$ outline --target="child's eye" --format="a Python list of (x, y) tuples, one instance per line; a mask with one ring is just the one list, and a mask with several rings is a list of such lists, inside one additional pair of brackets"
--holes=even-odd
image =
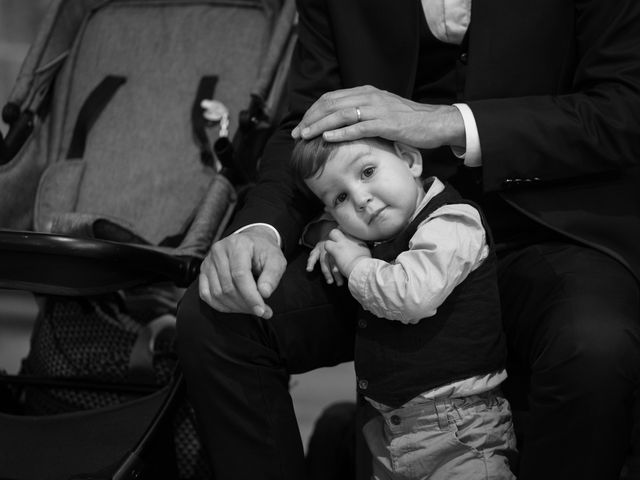
[(334, 202), (334, 205), (337, 205), (345, 201), (347, 197), (346, 193), (342, 192), (344, 193), (339, 193)]
[(370, 177), (374, 174), (375, 168), (376, 167), (368, 167), (364, 169), (362, 173), (365, 178), (369, 178)]

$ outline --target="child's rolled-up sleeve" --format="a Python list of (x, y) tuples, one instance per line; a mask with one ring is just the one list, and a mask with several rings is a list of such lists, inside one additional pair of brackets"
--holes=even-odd
[(434, 315), (453, 289), (484, 261), (488, 254), (485, 232), (477, 210), (468, 204), (454, 204), (441, 207), (421, 223), (409, 244), (409, 249), (399, 255), (394, 262), (388, 263), (378, 259), (362, 259), (355, 266), (349, 277), (348, 285), (351, 293), (362, 306), (376, 316), (409, 324)]

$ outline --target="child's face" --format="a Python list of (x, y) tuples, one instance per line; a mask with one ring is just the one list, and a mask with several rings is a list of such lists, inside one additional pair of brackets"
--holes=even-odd
[(417, 150), (399, 146), (394, 149), (385, 145), (370, 141), (355, 141), (340, 146), (326, 163), (320, 174), (305, 180), (311, 191), (323, 201), (326, 209), (335, 219), (344, 231), (360, 239), (368, 241), (378, 241), (391, 238), (401, 231), (408, 223), (415, 210), (423, 191), (419, 179), (422, 169), (420, 154)]

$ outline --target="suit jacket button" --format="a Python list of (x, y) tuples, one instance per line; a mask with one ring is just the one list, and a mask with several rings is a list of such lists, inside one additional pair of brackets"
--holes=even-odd
[(460, 61), (464, 64), (466, 65), (468, 60), (468, 56), (467, 52), (462, 52), (459, 57)]
[(366, 390), (368, 387), (368, 381), (364, 379), (360, 379), (359, 381), (358, 379), (358, 387), (362, 390)]
[(390, 421), (393, 425), (397, 425), (396, 426), (401, 424), (401, 418), (397, 415), (393, 415), (390, 417)]
[(358, 327), (361, 328), (365, 328), (367, 327), (367, 323), (366, 319), (362, 318), (361, 317), (358, 321)]

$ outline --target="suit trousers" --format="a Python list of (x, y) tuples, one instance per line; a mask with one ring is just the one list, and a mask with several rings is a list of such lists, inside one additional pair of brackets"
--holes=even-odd
[[(616, 480), (630, 444), (632, 397), (640, 382), (640, 290), (634, 278), (620, 263), (601, 253), (581, 246), (556, 242), (533, 245), (511, 251), (499, 257), (499, 273), (505, 326), (511, 356), (530, 370), (529, 406), (532, 420), (526, 435), (521, 461), (519, 478)], [(216, 479), (301, 479), (305, 477), (303, 450), (288, 387), (289, 375), (352, 360), (357, 306), (346, 287), (327, 285), (319, 272), (307, 273), (305, 268), (308, 251), (301, 249), (290, 261), (281, 282), (268, 301), (275, 313), (270, 321), (249, 315), (217, 313), (199, 299), (197, 284), (190, 286), (180, 304), (178, 314), (178, 351), (203, 442)]]
[(640, 288), (632, 274), (617, 261), (593, 249), (559, 242), (550, 242), (529, 246), (500, 256), (498, 271), (503, 317), (508, 342), (510, 366), (519, 365), (529, 374), (528, 399), (529, 419), (522, 446), (518, 476), (519, 480), (542, 479), (583, 479), (618, 480), (621, 467), (629, 453), (632, 422), (632, 401), (640, 383)]

